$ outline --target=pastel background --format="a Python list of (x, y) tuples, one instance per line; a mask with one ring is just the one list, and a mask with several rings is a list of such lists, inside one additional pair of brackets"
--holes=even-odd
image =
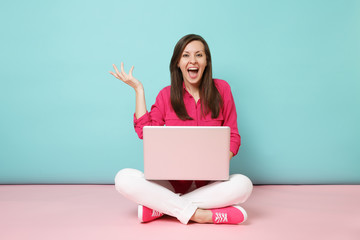
[(113, 63), (118, 65), (124, 60), (126, 71), (134, 64), (134, 75), (144, 83), (148, 110), (153, 103), (158, 92), (169, 83), (169, 63), (174, 45), (184, 34), (198, 33), (208, 41), (213, 59), (214, 77), (225, 79), (231, 85), (237, 108), (239, 129), (242, 139), (241, 151), (231, 162), (231, 173), (239, 172), (248, 176), (257, 184), (360, 184), (360, 1), (354, 0), (341, 1), (309, 0), (207, 1), (148, 1), (144, 0), (108, 1), (77, 0), (31, 1), (13, 1), (2, 1), (0, 9), (1, 38), (0, 43), (0, 184), (59, 183), (112, 183), (117, 170), (127, 167), (143, 169), (142, 142), (134, 132), (132, 119), (135, 107), (135, 96), (132, 89), (110, 75)]

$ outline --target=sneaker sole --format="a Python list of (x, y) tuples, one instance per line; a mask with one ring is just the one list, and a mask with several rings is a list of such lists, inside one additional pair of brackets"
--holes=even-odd
[(242, 207), (238, 206), (232, 206), (240, 210), (242, 213), (244, 217), (244, 219), (241, 223), (237, 223), (239, 224), (243, 223), (247, 220), (247, 216), (248, 217), (246, 212)]
[(138, 207), (138, 218), (140, 222), (144, 222), (143, 221), (142, 219), (144, 218), (142, 218), (143, 216), (143, 207), (144, 206), (140, 205)]

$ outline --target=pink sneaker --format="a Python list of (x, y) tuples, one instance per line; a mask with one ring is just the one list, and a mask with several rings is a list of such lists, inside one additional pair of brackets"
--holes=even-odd
[(163, 216), (164, 214), (152, 209), (146, 207), (141, 205), (139, 205), (138, 208), (138, 217), (141, 223), (142, 221), (143, 223), (152, 221)]
[(228, 207), (216, 209), (211, 210), (213, 214), (212, 218), (214, 223), (217, 224), (224, 224), (222, 223), (229, 224), (239, 224), (245, 222), (247, 218), (247, 214), (245, 210), (239, 206), (232, 206)]

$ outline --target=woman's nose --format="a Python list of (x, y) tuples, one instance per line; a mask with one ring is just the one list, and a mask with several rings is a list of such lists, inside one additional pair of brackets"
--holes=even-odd
[(194, 56), (190, 56), (190, 61), (191, 63), (195, 63), (196, 61), (196, 57)]

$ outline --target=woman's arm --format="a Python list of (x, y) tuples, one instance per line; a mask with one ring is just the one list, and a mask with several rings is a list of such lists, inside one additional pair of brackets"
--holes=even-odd
[(231, 160), (234, 155), (230, 150), (229, 159)]
[(231, 90), (230, 86), (227, 82), (223, 81), (218, 81), (219, 86), (221, 90), (221, 94), (223, 99), (223, 103), (224, 103), (222, 111), (224, 119), (223, 126), (229, 126), (231, 131), (230, 134), (230, 151), (233, 153), (231, 157), (235, 156), (238, 152), (241, 142), (241, 138), (239, 134), (237, 123), (237, 114), (235, 104)]
[(136, 94), (136, 102), (135, 117), (138, 119), (144, 115), (145, 115), (147, 110), (146, 109), (146, 105), (145, 98), (144, 89), (143, 87), (140, 89), (135, 90)]
[(115, 64), (113, 64), (114, 69), (116, 73), (110, 72), (113, 76), (121, 80), (125, 83), (132, 87), (135, 90), (136, 98), (135, 117), (138, 119), (144, 115), (145, 115), (146, 111), (146, 104), (144, 90), (142, 83), (140, 81), (133, 77), (132, 73), (134, 68), (134, 66), (132, 66), (129, 72), (129, 74), (126, 74), (124, 70), (124, 65), (122, 61), (121, 63), (121, 72), (119, 72)]

